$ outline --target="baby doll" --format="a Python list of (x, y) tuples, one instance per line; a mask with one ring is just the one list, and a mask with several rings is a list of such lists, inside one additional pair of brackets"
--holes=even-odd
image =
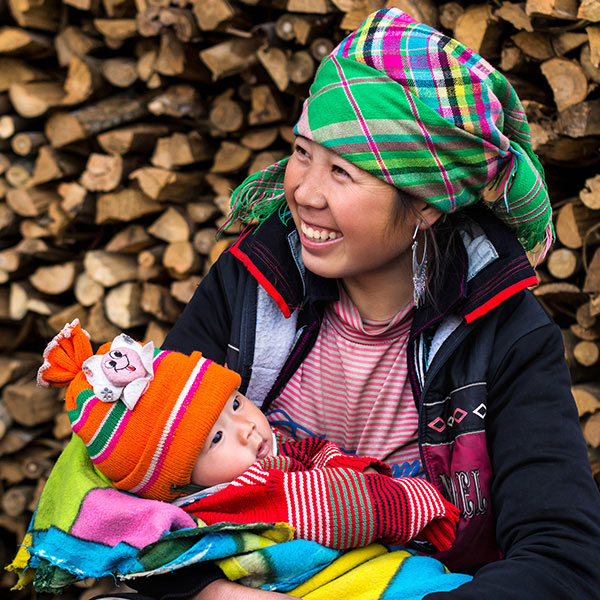
[(312, 437), (298, 442), (273, 431), (262, 411), (239, 391), (240, 375), (194, 352), (190, 357), (181, 353), (156, 349), (152, 342), (142, 345), (123, 333), (94, 354), (88, 336), (76, 320), (64, 327), (47, 346), (38, 375), (39, 385), (66, 386), (66, 407), (73, 431), (83, 440), (94, 466), (120, 489), (145, 498), (173, 502), (208, 524), (220, 522), (288, 522), (295, 530), (295, 536), (335, 548), (348, 548), (366, 545), (375, 540), (402, 545), (414, 538), (432, 543), (439, 550), (447, 550), (453, 542), (459, 512), (427, 481), (416, 478), (391, 479), (388, 467), (376, 458), (349, 456), (332, 443)]

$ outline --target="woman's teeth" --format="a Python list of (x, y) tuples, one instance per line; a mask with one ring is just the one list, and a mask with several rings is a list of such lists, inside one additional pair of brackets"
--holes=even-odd
[(312, 228), (301, 222), (301, 230), (304, 235), (308, 238), (317, 241), (322, 241), (333, 240), (342, 237), (342, 234), (338, 232), (327, 230), (317, 230)]

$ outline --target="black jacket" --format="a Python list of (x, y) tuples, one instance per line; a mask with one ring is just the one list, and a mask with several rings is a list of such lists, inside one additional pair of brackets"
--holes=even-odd
[[(454, 591), (429, 595), (428, 599), (522, 599), (597, 598), (600, 593), (600, 495), (592, 478), (570, 386), (560, 331), (527, 288), (535, 282), (535, 275), (514, 236), (485, 209), (470, 210), (480, 228), (452, 245), (434, 303), (427, 303), (415, 313), (408, 352), (408, 365), (414, 397), (420, 415), (419, 444), (427, 478), (461, 509), (461, 520), (454, 549), (438, 557), (452, 569), (476, 573), (473, 581)], [(205, 355), (241, 373), (243, 391), (261, 389), (254, 386), (256, 379), (267, 380), (264, 408), (278, 394), (317, 339), (324, 304), (337, 298), (337, 284), (304, 270), (298, 255), (294, 229), (284, 227), (275, 215), (256, 231), (248, 231), (214, 264), (164, 343), (164, 347), (189, 353), (199, 349)], [(265, 333), (271, 348), (261, 355)]]

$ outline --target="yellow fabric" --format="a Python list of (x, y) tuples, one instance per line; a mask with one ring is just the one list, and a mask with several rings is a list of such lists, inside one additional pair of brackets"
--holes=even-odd
[(10, 572), (14, 572), (18, 575), (18, 579), (16, 583), (11, 589), (11, 591), (18, 591), (24, 589), (32, 581), (35, 574), (35, 569), (31, 568), (27, 568), (31, 556), (26, 546), (31, 546), (32, 542), (32, 537), (31, 533), (27, 533), (12, 563), (6, 566), (5, 569)]
[(380, 598), (392, 579), (400, 569), (402, 564), (411, 554), (405, 551), (390, 552), (380, 544), (372, 544), (366, 547), (349, 551), (304, 583), (289, 592), (290, 595), (309, 600), (376, 600)]

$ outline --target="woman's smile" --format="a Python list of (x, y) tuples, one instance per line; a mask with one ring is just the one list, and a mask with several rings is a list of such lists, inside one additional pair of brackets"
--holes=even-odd
[(301, 232), (305, 238), (306, 238), (310, 241), (322, 242), (333, 241), (343, 237), (341, 232), (325, 228), (307, 225), (304, 221), (301, 221)]

